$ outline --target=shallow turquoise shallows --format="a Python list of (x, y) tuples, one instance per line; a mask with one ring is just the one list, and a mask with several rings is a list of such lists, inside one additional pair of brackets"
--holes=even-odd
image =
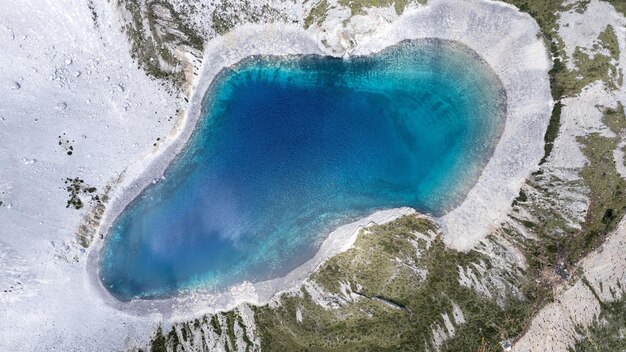
[(406, 206), (439, 215), (458, 204), (476, 181), (496, 145), (504, 125), (506, 100), (502, 85), (491, 69), (470, 49), (458, 43), (431, 39), (400, 43), (372, 56), (343, 59), (313, 56), (251, 58), (223, 71), (211, 86), (204, 100), (204, 114), (186, 148), (168, 168), (163, 181), (148, 187), (124, 210), (111, 227), (100, 258), (100, 276), (105, 287), (120, 300), (169, 297), (194, 289), (221, 290), (246, 280), (254, 282), (282, 276), (312, 257), (321, 243), (332, 229), (378, 210)]

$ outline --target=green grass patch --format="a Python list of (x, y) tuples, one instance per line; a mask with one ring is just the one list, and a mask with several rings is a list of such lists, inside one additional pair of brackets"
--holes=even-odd
[(266, 4), (259, 6), (252, 6), (248, 0), (241, 2), (226, 0), (220, 2), (214, 11), (211, 16), (213, 30), (219, 35), (225, 34), (237, 25), (248, 23), (269, 23), (282, 21), (283, 22), (287, 21), (286, 14)]
[(224, 313), (224, 314), (226, 318), (226, 332), (228, 339), (228, 341), (232, 347), (232, 351), (237, 351), (237, 349), (236, 336), (234, 331), (235, 317), (235, 312), (233, 311), (229, 311)]
[[(510, 300), (501, 308), (491, 299), (481, 296), (475, 290), (459, 285), (458, 266), (467, 267), (481, 262), (488, 263), (488, 258), (477, 252), (460, 253), (446, 247), (439, 236), (433, 236), (430, 243), (415, 234), (435, 228), (426, 219), (408, 216), (388, 224), (374, 227), (359, 236), (353, 248), (330, 259), (312, 276), (312, 280), (332, 293), (340, 293), (339, 282), (343, 283), (363, 298), (334, 309), (325, 309), (312, 301), (310, 294), (303, 289), (302, 297), (282, 296), (279, 308), (255, 307), (255, 316), (264, 351), (361, 351), (365, 350), (388, 351), (420, 351), (434, 348), (432, 341), (432, 330), (435, 324), (444, 328), (443, 314), (447, 314), (453, 323), (453, 302), (459, 305), (467, 322), (456, 326), (456, 336), (442, 344), (442, 350), (455, 351), (478, 350), (483, 347), (497, 348), (501, 340), (519, 334), (532, 312), (535, 288), (529, 288), (530, 301)], [(302, 311), (303, 323), (296, 321), (296, 309)], [(426, 278), (422, 278), (414, 269), (424, 269), (427, 273)]]
[(314, 6), (312, 8), (307, 16), (304, 21), (304, 28), (306, 29), (310, 27), (314, 23), (318, 24), (322, 23), (325, 19), (327, 12), (329, 8), (329, 4), (327, 0), (322, 0)]
[[(384, 7), (393, 6), (397, 14), (402, 14), (407, 5), (412, 1), (408, 0), (339, 0), (339, 4), (343, 6), (348, 7), (351, 11), (352, 15), (358, 15), (365, 14), (364, 9), (368, 8), (379, 7)], [(427, 0), (416, 0), (417, 3), (426, 4)]]
[[(516, 6), (522, 11), (527, 13), (537, 21), (547, 47), (553, 58), (553, 67), (549, 72), (552, 97), (555, 103), (544, 139), (544, 156), (540, 164), (545, 163), (553, 148), (554, 141), (558, 135), (560, 126), (563, 98), (576, 96), (590, 83), (599, 80), (604, 81), (610, 89), (617, 89), (623, 82), (623, 73), (611, 63), (611, 58), (619, 57), (619, 49), (613, 27), (609, 26), (600, 34), (596, 51), (601, 48), (607, 49), (612, 55), (608, 56), (595, 52), (592, 57), (587, 53), (578, 48), (570, 59), (566, 56), (564, 43), (558, 34), (558, 21), (561, 12), (574, 9), (580, 13), (585, 12), (589, 2), (585, 0), (565, 6), (562, 0), (504, 0)], [(576, 65), (576, 69), (570, 71), (565, 64), (569, 59)]]
[(569, 351), (585, 352), (590, 351), (626, 351), (626, 296), (616, 301), (605, 303), (602, 307), (599, 315), (591, 326), (587, 327), (578, 326), (577, 332), (584, 337), (569, 349)]
[(163, 327), (159, 326), (156, 331), (155, 335), (152, 339), (150, 346), (150, 351), (153, 352), (167, 352), (167, 340), (165, 336), (163, 335), (162, 328)]
[(611, 58), (615, 60), (619, 60), (620, 53), (619, 48), (619, 43), (613, 27), (609, 24), (604, 31), (600, 33), (598, 39), (603, 47), (607, 49), (610, 53)]
[[(583, 146), (583, 152), (589, 161), (581, 171), (581, 175), (590, 190), (590, 204), (584, 226), (578, 240), (567, 239), (572, 251), (570, 258), (571, 262), (579, 259), (601, 244), (609, 233), (614, 230), (617, 224), (624, 214), (626, 207), (626, 198), (624, 194), (626, 183), (617, 171), (612, 152), (618, 147), (619, 137), (612, 138), (603, 136), (598, 133), (594, 133), (578, 139)], [(615, 133), (623, 133), (626, 119), (622, 105), (618, 110), (606, 109), (604, 121)]]
[[(547, 268), (551, 270), (563, 263), (567, 267), (572, 266), (582, 258), (601, 244), (609, 233), (614, 230), (620, 219), (625, 215), (626, 199), (624, 193), (626, 183), (617, 171), (612, 152), (618, 147), (619, 137), (607, 137), (597, 132), (577, 139), (582, 146), (582, 150), (588, 162), (580, 171), (581, 181), (563, 181), (546, 174), (534, 175), (529, 184), (536, 192), (528, 196), (528, 201), (514, 205), (522, 208), (533, 217), (533, 221), (523, 220), (512, 217), (538, 237), (537, 241), (524, 240), (520, 243), (526, 250), (531, 271), (528, 275), (534, 275)], [(557, 190), (565, 188), (579, 189), (586, 193), (590, 201), (586, 216), (580, 228), (573, 227), (563, 214), (562, 205), (558, 200)], [(603, 121), (617, 136), (626, 132), (626, 119), (623, 108), (620, 104), (616, 109), (605, 109)]]
[(625, 18), (626, 16), (626, 1), (622, 0), (602, 0), (608, 2), (614, 7), (616, 11), (620, 12)]
[(176, 67), (181, 67), (181, 62), (172, 52), (170, 48), (180, 46), (188, 46), (199, 51), (203, 51), (204, 39), (191, 26), (187, 25), (183, 18), (167, 0), (151, 0), (144, 2), (126, 0), (119, 3), (132, 16), (124, 28), (131, 43), (131, 56), (138, 62), (139, 66), (149, 75), (157, 79), (167, 81), (180, 88), (185, 82), (184, 72)]

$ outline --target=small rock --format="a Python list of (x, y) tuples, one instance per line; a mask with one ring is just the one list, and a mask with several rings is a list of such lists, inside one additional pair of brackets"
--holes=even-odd
[(116, 88), (118, 92), (124, 92), (124, 87), (120, 84), (118, 84), (114, 87)]
[(64, 111), (67, 107), (67, 103), (63, 102), (59, 103), (55, 106), (55, 110), (56, 109), (60, 111)]
[(68, 65), (72, 64), (73, 60), (72, 62), (72, 59), (66, 59), (65, 62), (66, 65)]
[(81, 72), (80, 71), (76, 71), (74, 74), (74, 77), (78, 78), (79, 76), (80, 78)]
[(20, 82), (19, 84), (17, 81), (14, 81), (9, 84), (9, 89), (12, 90), (17, 90), (21, 88)]

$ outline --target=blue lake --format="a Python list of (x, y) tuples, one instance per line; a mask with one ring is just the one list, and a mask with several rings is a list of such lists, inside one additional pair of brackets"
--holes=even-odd
[(186, 147), (166, 171), (164, 180), (148, 187), (123, 211), (110, 228), (100, 259), (100, 276), (105, 287), (120, 300), (169, 297), (191, 289), (219, 290), (246, 280), (254, 282), (282, 276), (312, 257), (326, 235), (336, 227), (378, 210), (406, 206), (439, 215), (459, 204), (476, 181), (492, 153), (504, 126), (506, 103), (503, 87), (493, 71), (471, 49), (457, 43), (432, 39), (404, 42), (371, 56), (353, 57), (348, 60), (320, 56), (254, 57), (222, 71), (206, 93), (203, 115)]

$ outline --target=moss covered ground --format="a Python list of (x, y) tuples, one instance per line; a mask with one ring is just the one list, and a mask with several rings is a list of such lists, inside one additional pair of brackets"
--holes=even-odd
[(309, 28), (313, 24), (319, 24), (323, 22), (329, 9), (329, 4), (327, 0), (322, 0), (313, 6), (306, 17), (304, 21), (304, 29)]
[(126, 24), (124, 29), (129, 38), (131, 45), (131, 55), (142, 69), (149, 75), (157, 79), (172, 83), (176, 87), (181, 88), (185, 81), (184, 73), (179, 69), (181, 62), (172, 51), (173, 46), (186, 46), (202, 52), (204, 39), (191, 28), (169, 2), (164, 0), (148, 0), (144, 1), (126, 0), (119, 0), (118, 6), (123, 7), (130, 17)]
[(604, 303), (601, 308), (601, 312), (592, 325), (588, 327), (578, 326), (577, 333), (584, 337), (568, 350), (575, 352), (625, 351), (626, 351), (626, 296), (622, 298), (613, 302)]
[[(550, 77), (552, 96), (555, 102), (548, 128), (545, 135), (545, 154), (541, 164), (545, 163), (552, 150), (554, 141), (558, 135), (563, 104), (561, 99), (578, 95), (585, 86), (594, 81), (601, 80), (614, 89), (623, 84), (623, 74), (614, 64), (611, 60), (619, 56), (619, 48), (616, 44), (617, 39), (613, 28), (609, 26), (599, 37), (595, 51), (590, 54), (578, 48), (571, 59), (566, 55), (564, 43), (558, 34), (560, 13), (574, 9), (579, 12), (585, 12), (589, 1), (579, 1), (569, 5), (565, 5), (563, 0), (503, 0), (515, 6), (532, 16), (537, 22), (541, 30), (546, 46), (550, 51), (553, 61), (553, 66), (549, 73)], [(568, 60), (576, 65), (575, 69), (569, 70), (566, 64)], [(602, 49), (609, 50), (610, 56), (600, 53)]]
[[(392, 223), (373, 227), (360, 235), (352, 249), (329, 259), (310, 279), (332, 295), (342, 295), (341, 283), (345, 292), (353, 292), (358, 299), (345, 301), (336, 309), (325, 309), (314, 301), (304, 287), (300, 296), (282, 296), (278, 309), (265, 306), (254, 308), (263, 351), (423, 351), (435, 349), (432, 330), (445, 329), (444, 315), (454, 324), (454, 337), (442, 342), (440, 349), (452, 351), (477, 351), (484, 347), (498, 349), (501, 341), (519, 334), (531, 311), (529, 302), (511, 298), (501, 307), (492, 300), (459, 283), (459, 268), (470, 268), (476, 265), (489, 265), (489, 258), (476, 251), (461, 253), (447, 248), (428, 220), (414, 216), (406, 216)], [(453, 313), (455, 304), (463, 313), (465, 323), (456, 322)], [(296, 318), (296, 310), (300, 311), (303, 318), (301, 323)]]

